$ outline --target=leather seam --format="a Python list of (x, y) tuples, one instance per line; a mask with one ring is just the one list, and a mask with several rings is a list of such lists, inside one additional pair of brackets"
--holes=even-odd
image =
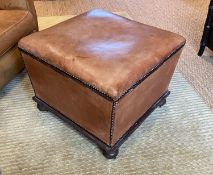
[(118, 102), (113, 101), (112, 105), (111, 120), (110, 128), (109, 141), (109, 145), (111, 146), (112, 145), (112, 141), (114, 129), (115, 114), (115, 110)]
[[(18, 22), (8, 28), (3, 32), (1, 36), (6, 34), (9, 30), (13, 28), (19, 24), (27, 17), (30, 12), (28, 10), (26, 14), (26, 15), (21, 18)], [(24, 11), (26, 10), (22, 10), (20, 11)]]
[(153, 73), (159, 69), (163, 64), (171, 58), (179, 51), (184, 47), (185, 43), (182, 45), (180, 45), (177, 49), (173, 49), (173, 50), (168, 56), (164, 57), (164, 59), (148, 71), (147, 72), (146, 74), (145, 74), (130, 86), (128, 86), (130, 87), (126, 89), (128, 90), (126, 90), (115, 100), (116, 102), (121, 100), (121, 99), (132, 91), (138, 86), (147, 78)]
[[(13, 49), (14, 47), (17, 46), (17, 43), (7, 48), (6, 50), (0, 54), (0, 57), (4, 56), (8, 52)], [(18, 48), (18, 47), (17, 48)]]
[[(8, 52), (16, 46), (18, 49), (18, 43), (16, 42), (15, 44), (10, 46), (0, 54), (0, 57), (5, 56), (3, 55), (7, 54), (7, 52)], [(33, 32), (29, 32), (27, 35), (31, 34)]]
[(183, 46), (186, 44), (184, 43), (176, 49), (174, 49), (172, 53), (164, 58), (164, 59), (153, 68), (150, 70), (138, 80), (134, 83), (128, 88), (122, 94), (116, 98), (111, 97), (110, 95), (105, 92), (102, 91), (98, 88), (77, 77), (63, 70), (62, 70), (55, 66), (45, 61), (37, 56), (36, 56), (30, 52), (18, 46), (19, 50), (35, 59), (42, 63), (47, 65), (56, 71), (57, 71), (62, 74), (62, 73), (66, 75), (70, 78), (79, 82), (88, 88), (92, 90), (96, 93), (100, 95), (106, 99), (113, 102), (117, 102), (119, 101), (125, 96), (132, 91), (139, 85), (147, 78), (159, 68), (160, 68), (162, 64), (163, 64), (170, 58), (183, 48)]
[(31, 53), (19, 47), (18, 47), (21, 52), (23, 52), (28, 55), (40, 62), (46, 65), (47, 65), (56, 71), (63, 75), (64, 74), (70, 78), (77, 81), (78, 82), (79, 82), (85, 86), (86, 87), (92, 90), (96, 93), (98, 93), (98, 95), (100, 95), (106, 99), (110, 101), (114, 101), (112, 97), (111, 97), (107, 94), (104, 92), (103, 92), (94, 86), (75, 76), (54, 66), (48, 63), (42, 59), (38, 57), (37, 57)]
[(68, 117), (60, 111), (55, 108), (52, 106), (48, 104), (40, 98), (39, 97), (35, 95), (32, 99), (35, 101), (37, 100), (34, 100), (35, 97), (41, 101), (46, 105), (57, 112), (61, 115), (64, 116), (64, 117), (72, 122), (80, 128), (85, 131), (89, 134), (95, 138), (100, 142), (101, 142), (109, 148), (110, 148), (110, 145), (106, 143), (106, 142), (99, 138), (94, 134), (90, 131), (89, 131), (85, 128), (73, 120)]

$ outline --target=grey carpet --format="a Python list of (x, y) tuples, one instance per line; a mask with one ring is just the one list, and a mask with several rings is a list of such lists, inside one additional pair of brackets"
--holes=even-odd
[(116, 160), (108, 160), (104, 158), (98, 148), (87, 139), (74, 130), (68, 125), (52, 114), (47, 112), (41, 112), (37, 110), (36, 105), (32, 100), (33, 92), (27, 75), (23, 72), (0, 92), (0, 168), (3, 175), (64, 175), (99, 174), (103, 175), (114, 174), (140, 174), (151, 175), (155, 174), (182, 175), (213, 175), (213, 114), (209, 108), (201, 98), (187, 82), (180, 73), (176, 72), (173, 78), (170, 86), (171, 94), (168, 98), (166, 105), (153, 112), (138, 129), (123, 145), (120, 149), (120, 154)]

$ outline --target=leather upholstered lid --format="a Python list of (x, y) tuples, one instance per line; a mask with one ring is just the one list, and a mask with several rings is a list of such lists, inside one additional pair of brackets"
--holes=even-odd
[(114, 99), (117, 99), (137, 81), (174, 52), (185, 44), (185, 39), (181, 36), (177, 34), (133, 21), (100, 9), (95, 9), (90, 11), (49, 28), (40, 32), (35, 33), (24, 38), (19, 43), (19, 47), (24, 50), (67, 73), (85, 82)]

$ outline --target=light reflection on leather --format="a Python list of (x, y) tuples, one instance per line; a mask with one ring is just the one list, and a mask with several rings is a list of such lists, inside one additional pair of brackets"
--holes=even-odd
[[(116, 55), (126, 54), (130, 51), (134, 44), (134, 42), (132, 41), (99, 41), (101, 42), (97, 42), (91, 43), (87, 45), (82, 49), (84, 49), (94, 54), (102, 55), (101, 59), (110, 59), (110, 55), (114, 57), (114, 59)], [(105, 57), (103, 53), (106, 53), (107, 55), (107, 57)]]
[(104, 17), (104, 18), (108, 17), (113, 18), (117, 18), (121, 19), (121, 17), (119, 16), (117, 16), (111, 13), (109, 13), (101, 9), (95, 9), (87, 13), (87, 16), (90, 17), (98, 17), (99, 18)]

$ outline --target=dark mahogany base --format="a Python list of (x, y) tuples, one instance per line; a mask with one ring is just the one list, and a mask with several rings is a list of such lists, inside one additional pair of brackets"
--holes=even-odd
[(103, 142), (95, 136), (87, 131), (83, 128), (58, 111), (37, 97), (33, 97), (33, 99), (37, 104), (37, 108), (41, 111), (49, 111), (53, 113), (65, 121), (69, 123), (77, 130), (88, 138), (94, 142), (99, 146), (102, 151), (104, 156), (108, 159), (115, 159), (117, 156), (119, 152), (119, 148), (127, 139), (142, 123), (157, 107), (162, 107), (165, 103), (166, 105), (166, 100), (167, 96), (171, 93), (168, 91), (162, 95), (147, 111), (143, 116), (141, 116), (135, 124), (129, 128), (129, 130), (119, 139), (115, 145), (111, 146), (108, 145)]
[(48, 108), (44, 105), (41, 103), (37, 103), (37, 108), (41, 111), (48, 111)]
[(107, 150), (102, 150), (103, 155), (108, 159), (116, 159), (117, 156), (119, 152), (119, 149), (114, 149), (116, 150), (112, 150), (106, 151)]

